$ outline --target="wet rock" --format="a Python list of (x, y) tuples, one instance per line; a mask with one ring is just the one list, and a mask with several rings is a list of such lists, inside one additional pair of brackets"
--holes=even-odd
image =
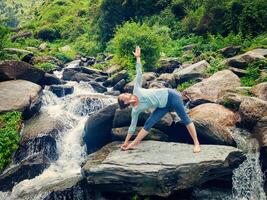
[(112, 91), (108, 91), (103, 94), (108, 95), (117, 96), (121, 94), (120, 91), (114, 90), (110, 90)]
[(83, 73), (86, 73), (92, 75), (96, 75), (101, 76), (99, 75), (104, 76), (108, 76), (108, 74), (107, 73), (100, 70), (95, 69), (87, 67), (82, 67), (81, 69)]
[(243, 69), (247, 67), (249, 63), (256, 60), (260, 60), (265, 59), (265, 58), (267, 55), (267, 49), (259, 48), (247, 52), (243, 54), (239, 55), (227, 59), (222, 63), (229, 66)]
[(123, 70), (115, 74), (106, 80), (103, 84), (105, 87), (112, 86), (113, 86), (121, 80), (123, 79), (127, 79), (128, 75), (126, 70)]
[(74, 75), (75, 74), (79, 72), (79, 70), (77, 70), (70, 68), (72, 69), (64, 69), (62, 76), (62, 79), (65, 80), (71, 80)]
[(107, 88), (98, 83), (99, 82), (94, 81), (90, 81), (89, 83), (93, 88), (96, 92), (103, 93), (107, 91)]
[(253, 134), (257, 139), (259, 141), (260, 147), (267, 147), (267, 116), (265, 116), (259, 120), (254, 127), (252, 131)]
[(113, 86), (114, 90), (119, 90), (117, 91), (123, 92), (123, 89), (126, 84), (126, 83), (125, 79), (120, 80), (114, 87)]
[[(168, 135), (164, 133), (163, 132), (153, 128), (149, 131), (149, 134), (143, 139), (146, 140), (164, 141), (168, 141)], [(113, 140), (117, 140), (124, 141), (127, 135), (129, 127), (123, 127), (119, 128), (113, 128), (112, 131)], [(131, 139), (134, 139), (137, 135), (137, 133), (143, 128), (141, 127), (137, 127), (136, 130), (135, 134), (132, 135)]]
[(96, 82), (102, 82), (106, 81), (108, 77), (106, 76), (100, 76), (94, 79)]
[(183, 91), (189, 98), (192, 102), (199, 99), (203, 99), (207, 100), (211, 102), (215, 102), (218, 98), (218, 94), (223, 91), (229, 90), (230, 89), (234, 89), (239, 86), (240, 86), (240, 79), (234, 73), (229, 70), (223, 70), (214, 74), (210, 77), (206, 79), (191, 86)]
[(1, 184), (0, 191), (3, 191), (1, 192), (11, 191), (15, 183), (19, 182), (26, 179), (31, 179), (41, 174), (44, 170), (46, 168), (51, 164), (51, 161), (45, 156), (43, 156), (39, 154), (34, 154), (29, 157), (18, 164), (15, 164), (6, 169), (0, 176), (0, 186)]
[(251, 93), (252, 93), (259, 98), (265, 101), (267, 101), (267, 82), (262, 82), (264, 83), (261, 83), (255, 86), (251, 89)]
[(208, 62), (206, 60), (202, 60), (202, 61), (196, 63), (192, 65), (182, 69), (178, 70), (174, 73), (174, 77), (177, 83), (182, 83), (187, 81), (192, 80), (198, 79), (204, 77), (205, 70), (210, 66)]
[(243, 154), (237, 149), (233, 147), (218, 145), (202, 145), (202, 151), (198, 154), (193, 154), (193, 145), (186, 144), (154, 141), (144, 141), (139, 144), (137, 149), (132, 151), (121, 151), (119, 143), (112, 143), (104, 147), (97, 152), (89, 156), (87, 161), (82, 169), (89, 185), (96, 190), (124, 193), (132, 193), (140, 195), (147, 195), (168, 196), (175, 192), (190, 188), (194, 186), (200, 185), (208, 181), (220, 178), (226, 180), (231, 179), (232, 172), (236, 163), (241, 163), (244, 159)]
[(239, 114), (232, 111), (224, 107), (224, 106), (212, 103), (206, 103), (195, 107), (188, 112), (190, 118), (191, 118), (195, 125), (196, 129), (199, 134), (204, 135), (207, 140), (211, 141), (212, 144), (235, 145), (235, 142), (231, 135), (230, 130), (229, 132), (228, 128), (235, 126), (236, 123), (239, 122), (240, 118)]
[(31, 53), (24, 55), (21, 59), (21, 61), (23, 61), (32, 65), (33, 63), (34, 54), (32, 53)]
[(38, 112), (41, 106), (41, 99), (42, 93), (41, 86), (31, 82), (23, 80), (11, 80), (13, 81), (8, 81), (0, 82), (0, 113), (2, 113), (12, 111), (19, 111), (23, 113), (24, 120), (25, 119), (27, 119), (34, 115), (37, 111)]
[(40, 84), (43, 85), (51, 85), (62, 84), (62, 81), (53, 74), (45, 73), (44, 77), (41, 79)]
[(159, 60), (160, 66), (161, 67), (156, 68), (154, 71), (157, 73), (171, 73), (176, 69), (180, 67), (181, 63), (178, 59), (179, 58), (164, 58), (166, 59), (161, 59)]
[(230, 46), (223, 48), (218, 51), (223, 55), (223, 56), (228, 58), (236, 55), (240, 52), (241, 48), (241, 46)]
[(89, 154), (97, 150), (111, 141), (111, 132), (113, 120), (115, 112), (118, 107), (117, 103), (110, 105), (96, 112), (90, 116), (88, 118), (85, 124), (84, 131), (83, 140), (86, 145), (87, 149), (87, 153)]
[(0, 61), (0, 81), (14, 80), (19, 79), (30, 81), (34, 83), (39, 83), (39, 82), (44, 76), (45, 72), (25, 62), (21, 61)]
[(94, 78), (92, 75), (89, 75), (85, 73), (78, 72), (74, 74), (71, 78), (72, 81), (81, 82), (81, 81), (88, 82), (92, 81)]
[(73, 86), (63, 85), (51, 85), (49, 88), (50, 92), (51, 91), (59, 97), (61, 97), (65, 96), (69, 94), (72, 94), (74, 90), (74, 87)]
[(246, 128), (251, 131), (254, 126), (262, 117), (267, 116), (267, 102), (257, 98), (253, 97), (249, 97), (242, 101), (239, 108), (239, 112), (241, 117), (241, 126)]

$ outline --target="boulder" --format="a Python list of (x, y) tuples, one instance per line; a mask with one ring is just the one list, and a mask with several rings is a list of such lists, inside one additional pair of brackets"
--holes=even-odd
[(114, 74), (120, 71), (121, 71), (122, 67), (118, 65), (114, 64), (116, 65), (112, 65), (105, 70), (106, 73), (110, 75)]
[(19, 38), (25, 38), (33, 36), (32, 35), (32, 33), (30, 32), (23, 32), (22, 31), (18, 32), (15, 36), (14, 34), (11, 38), (11, 41), (14, 42)]
[(23, 61), (30, 64), (34, 64), (33, 63), (34, 54), (32, 53), (31, 53), (24, 55), (21, 59), (21, 61)]
[(121, 94), (120, 91), (115, 90), (111, 90), (106, 92), (103, 94), (108, 95), (117, 96)]
[(62, 79), (65, 80), (71, 80), (74, 75), (75, 74), (79, 72), (79, 70), (71, 68), (66, 68), (68, 69), (64, 69), (62, 76)]
[(114, 142), (104, 147), (97, 152), (89, 156), (86, 163), (82, 168), (83, 173), (87, 180), (89, 186), (98, 191), (125, 193), (132, 193), (140, 195), (155, 195), (165, 197), (175, 192), (191, 188), (212, 180), (221, 179), (227, 181), (231, 181), (232, 170), (237, 167), (245, 158), (243, 154), (237, 149), (233, 147), (218, 145), (202, 145), (202, 151), (197, 154), (193, 153), (193, 145), (178, 143), (151, 141), (143, 141), (138, 146), (136, 150), (128, 151), (120, 151), (120, 144)]
[(246, 68), (249, 63), (256, 60), (264, 60), (267, 55), (267, 49), (259, 48), (247, 52), (243, 54), (239, 55), (227, 59), (222, 63), (228, 66), (239, 68), (243, 69)]
[(100, 70), (95, 69), (87, 67), (81, 67), (82, 72), (85, 73), (92, 75), (96, 75), (101, 76), (99, 75), (104, 76), (108, 76), (108, 73), (104, 72)]
[(39, 57), (34, 57), (33, 59), (33, 63), (44, 63), (49, 62), (61, 67), (63, 66), (63, 64), (60, 60), (55, 57), (51, 56), (37, 56)]
[(0, 82), (0, 113), (8, 112), (13, 110), (22, 112), (23, 114), (24, 119), (27, 119), (34, 115), (37, 111), (38, 112), (41, 106), (41, 97), (42, 93), (41, 86), (31, 82), (23, 80), (11, 80), (13, 81), (8, 81)]
[[(145, 72), (147, 73), (143, 73), (142, 76), (142, 87), (144, 88), (148, 88), (148, 87), (150, 83), (150, 81), (154, 80), (156, 77), (156, 73), (152, 72)], [(126, 84), (124, 88), (125, 92), (133, 93), (132, 92), (134, 87), (135, 79), (132, 80), (132, 81)]]
[(50, 92), (51, 91), (59, 97), (61, 97), (65, 96), (69, 94), (72, 94), (74, 90), (74, 87), (73, 86), (65, 85), (51, 85), (49, 88)]
[(33, 52), (28, 50), (15, 48), (4, 48), (3, 51), (13, 54), (25, 55), (32, 54), (33, 54)]
[(247, 128), (248, 130), (252, 130), (254, 126), (257, 122), (258, 121), (265, 116), (267, 116), (267, 101), (264, 101), (260, 99), (253, 97), (249, 97), (242, 101), (239, 108), (239, 112), (241, 117), (241, 126)]
[(251, 89), (251, 93), (252, 93), (259, 98), (265, 101), (267, 101), (267, 82), (262, 82), (264, 83), (261, 83), (255, 86)]
[(128, 75), (126, 70), (123, 70), (115, 74), (106, 80), (103, 84), (105, 87), (112, 86), (113, 86), (121, 80), (123, 79), (127, 79)]
[(161, 81), (165, 82), (173, 88), (176, 88), (177, 86), (176, 80), (175, 79), (174, 74), (164, 73), (165, 74), (161, 74), (156, 80), (157, 81)]
[(82, 67), (82, 61), (79, 59), (75, 60), (74, 60), (65, 64), (66, 67), (64, 68), (80, 68), (81, 65)]
[(125, 79), (120, 80), (117, 84), (116, 82), (116, 84), (113, 88), (115, 89), (113, 90), (119, 90), (117, 91), (123, 92), (123, 89), (126, 84), (126, 83)]
[(45, 73), (44, 77), (40, 80), (40, 83), (42, 86), (47, 85), (51, 85), (62, 84), (62, 81), (53, 74)]
[[(156, 129), (152, 128), (149, 133), (144, 139), (145, 140), (149, 140), (164, 141), (168, 141), (168, 135), (164, 133), (163, 132)], [(126, 136), (127, 136), (128, 130), (129, 127), (123, 127), (121, 128), (113, 128), (112, 131), (113, 140), (121, 140), (121, 141), (125, 140)], [(131, 139), (134, 139), (137, 135), (137, 134), (141, 129), (143, 127), (138, 127), (136, 128), (136, 132), (137, 133), (133, 134)]]
[(267, 147), (267, 116), (265, 116), (259, 120), (254, 127), (252, 131), (252, 134), (256, 137), (259, 142), (260, 147)]
[(178, 59), (179, 58), (163, 58), (165, 59), (160, 59), (159, 62), (160, 67), (154, 69), (154, 72), (162, 74), (160, 73), (171, 73), (176, 69), (180, 67), (181, 63)]
[(40, 80), (44, 77), (45, 73), (44, 71), (37, 68), (25, 62), (21, 61), (0, 61), (0, 81), (4, 81), (11, 80), (21, 79), (33, 82), (34, 83), (39, 83)]
[(182, 47), (182, 50), (185, 51), (189, 51), (193, 50), (194, 46), (195, 48), (197, 44), (189, 44), (187, 45)]
[(160, 81), (156, 80), (158, 81), (153, 81), (150, 83), (148, 88), (171, 88), (171, 84), (170, 86), (167, 82), (163, 81)]
[(232, 71), (234, 73), (239, 77), (243, 77), (243, 76), (247, 75), (248, 71), (247, 73), (247, 70), (241, 69), (240, 68), (228, 67), (228, 69)]
[(97, 82), (102, 82), (106, 81), (108, 77), (106, 76), (98, 76), (100, 77), (96, 77), (94, 80)]
[(223, 55), (223, 56), (228, 58), (236, 55), (240, 52), (241, 48), (241, 46), (230, 46), (223, 48), (218, 51)]
[(240, 119), (239, 115), (221, 105), (216, 104), (212, 103), (205, 103), (191, 109), (188, 114), (194, 123), (198, 134), (202, 135), (206, 138), (204, 139), (211, 141), (210, 143), (215, 144), (231, 145), (235, 145), (235, 142), (231, 135), (230, 131), (227, 129), (234, 126)]
[(206, 79), (191, 86), (183, 91), (189, 98), (192, 102), (199, 99), (203, 99), (207, 100), (211, 102), (215, 102), (218, 98), (218, 94), (223, 91), (225, 91), (229, 89), (233, 89), (239, 86), (240, 86), (240, 79), (234, 73), (229, 70), (223, 70), (214, 74), (210, 77)]
[(98, 83), (99, 82), (94, 81), (90, 81), (89, 83), (93, 88), (96, 92), (103, 93), (107, 91), (107, 88)]
[[(91, 75), (89, 75), (85, 73), (78, 72), (76, 73), (71, 77), (71, 81), (72, 81), (81, 82), (79, 81), (89, 82), (93, 80), (95, 78)], [(64, 77), (64, 74), (63, 75)]]
[(85, 124), (83, 138), (83, 140), (86, 145), (87, 149), (87, 153), (89, 154), (97, 150), (105, 145), (111, 141), (111, 132), (113, 120), (115, 113), (115, 112), (118, 107), (117, 103), (110, 105), (96, 112), (90, 116), (88, 118)]
[(190, 80), (193, 80), (198, 79), (204, 77), (205, 70), (210, 66), (208, 62), (206, 60), (202, 60), (202, 61), (196, 63), (191, 65), (191, 66), (177, 70), (174, 74), (174, 79), (175, 79), (177, 83), (181, 83), (186, 82)]

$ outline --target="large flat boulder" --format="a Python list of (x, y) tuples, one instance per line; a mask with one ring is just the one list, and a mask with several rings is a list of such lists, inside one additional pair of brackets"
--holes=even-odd
[(44, 77), (45, 73), (44, 71), (35, 67), (34, 67), (28, 63), (21, 61), (0, 61), (0, 81), (4, 81), (21, 79), (30, 81), (35, 83), (39, 83), (40, 80)]
[(240, 86), (240, 80), (237, 75), (236, 75), (232, 72), (229, 70), (223, 70), (214, 74), (208, 78), (198, 83), (197, 83), (190, 87), (184, 90), (183, 93), (184, 93), (189, 97), (191, 101), (202, 100), (207, 100), (211, 102), (215, 102), (218, 98), (218, 94), (223, 91), (229, 90), (230, 89), (234, 89), (239, 86)]
[(40, 109), (41, 105), (41, 100), (42, 90), (41, 86), (38, 85), (34, 83), (24, 80), (10, 80), (12, 81), (8, 81), (0, 82), (0, 113), (2, 113), (15, 110), (15, 111), (19, 111), (23, 113), (24, 118), (29, 118), (35, 114)]
[(190, 117), (193, 121), (196, 127), (197, 133), (203, 135), (214, 144), (234, 145), (236, 143), (235, 142), (228, 128), (235, 126), (235, 125), (240, 119), (240, 118), (239, 114), (232, 111), (224, 107), (224, 106), (212, 103), (206, 103), (193, 108), (189, 111), (189, 115)]
[(136, 150), (128, 151), (124, 151), (120, 150), (120, 144), (116, 143), (112, 143), (104, 147), (99, 151), (89, 156), (87, 161), (82, 168), (83, 173), (90, 187), (100, 191), (107, 191), (123, 193), (132, 193), (142, 195), (150, 195), (167, 196), (176, 191), (192, 188), (208, 181), (218, 179), (231, 179), (232, 170), (242, 162), (244, 158), (243, 154), (237, 149), (233, 147), (219, 145), (202, 145), (202, 151), (197, 154), (193, 153), (193, 145), (178, 143), (151, 141), (143, 141)]

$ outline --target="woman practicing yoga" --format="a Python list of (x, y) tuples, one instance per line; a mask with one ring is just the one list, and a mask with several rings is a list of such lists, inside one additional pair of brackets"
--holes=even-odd
[[(183, 102), (180, 94), (176, 90), (167, 88), (153, 89), (146, 89), (142, 88), (142, 84), (141, 55), (141, 49), (137, 46), (135, 50), (134, 54), (136, 58), (136, 77), (133, 92), (133, 94), (127, 93), (120, 94), (118, 97), (118, 103), (121, 109), (123, 109), (129, 106), (132, 106), (132, 110), (131, 114), (132, 118), (130, 127), (129, 127), (127, 136), (121, 148), (124, 150), (134, 149), (149, 132), (153, 125), (157, 123), (166, 113), (170, 111), (175, 110), (185, 126), (186, 126), (192, 138), (194, 143), (194, 147), (193, 152), (196, 153), (200, 152), (200, 146), (194, 124), (193, 123), (185, 111)], [(143, 128), (140, 131), (135, 139), (130, 143), (129, 142), (132, 135), (135, 131), (138, 119), (139, 113), (149, 108), (153, 108), (155, 109), (151, 115), (146, 121)]]

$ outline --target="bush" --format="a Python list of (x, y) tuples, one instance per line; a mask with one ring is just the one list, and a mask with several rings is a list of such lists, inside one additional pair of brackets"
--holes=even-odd
[(37, 37), (43, 40), (52, 41), (56, 39), (59, 39), (60, 38), (60, 34), (59, 31), (56, 30), (52, 28), (46, 27), (48, 28), (44, 28), (40, 30), (37, 34)]
[(188, 88), (193, 85), (197, 83), (199, 81), (193, 80), (189, 80), (191, 81), (185, 82), (181, 84), (177, 87), (177, 90), (181, 92), (187, 88)]
[(89, 36), (86, 34), (84, 34), (78, 38), (77, 39), (75, 43), (74, 48), (78, 51), (80, 55), (85, 56), (95, 56), (101, 51), (101, 47), (99, 42), (96, 40), (89, 39)]
[(1, 171), (11, 162), (12, 158), (12, 153), (18, 148), (18, 144), (20, 139), (18, 132), (20, 128), (21, 122), (21, 113), (19, 112), (13, 111), (15, 112), (10, 112), (3, 114), (0, 115), (0, 171)]
[(113, 60), (125, 67), (130, 71), (135, 69), (135, 58), (132, 52), (135, 50), (136, 45), (139, 45), (141, 49), (142, 59), (142, 63), (146, 72), (156, 67), (158, 61), (160, 57), (160, 50), (161, 46), (160, 41), (164, 40), (157, 33), (154, 29), (144, 24), (137, 23), (133, 22), (127, 22), (122, 26), (118, 27), (114, 38), (110, 42), (107, 51), (112, 51), (115, 55)]
[(54, 69), (55, 69), (56, 65), (48, 62), (44, 62), (46, 63), (41, 63), (36, 65), (37, 67), (45, 71), (46, 72), (50, 71)]
[(58, 51), (56, 52), (52, 52), (53, 56), (54, 56), (60, 60), (64, 63), (70, 62), (70, 61), (74, 60), (76, 56), (76, 52), (72, 51), (68, 51), (60, 52), (62, 51)]

